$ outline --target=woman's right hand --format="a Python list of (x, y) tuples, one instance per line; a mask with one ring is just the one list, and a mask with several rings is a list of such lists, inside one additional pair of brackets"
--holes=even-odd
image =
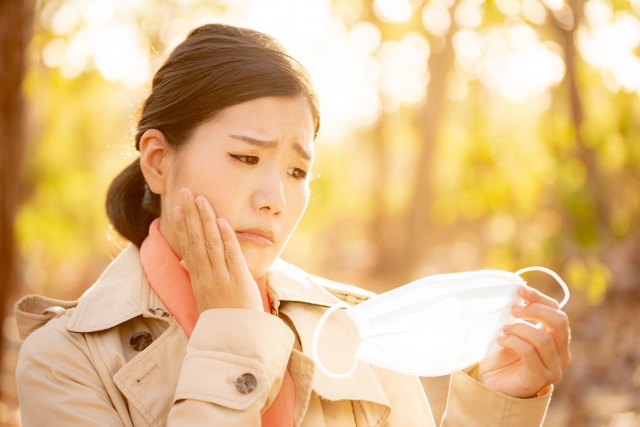
[(251, 276), (235, 232), (224, 218), (217, 218), (209, 201), (203, 196), (195, 197), (189, 189), (180, 190), (182, 205), (174, 207), (174, 214), (183, 260), (181, 262), (188, 272), (191, 279), (192, 287), (200, 313), (211, 308), (243, 308), (263, 311), (262, 300), (255, 279)]

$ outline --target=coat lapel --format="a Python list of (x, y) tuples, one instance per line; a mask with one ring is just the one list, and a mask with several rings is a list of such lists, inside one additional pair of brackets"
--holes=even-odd
[[(278, 301), (280, 312), (290, 318), (300, 338), (303, 354), (312, 360), (311, 343), (315, 327), (327, 308), (341, 301), (318, 284), (326, 279), (318, 278), (278, 258), (267, 273), (267, 287)], [(359, 362), (355, 372), (349, 377), (338, 379), (330, 378), (316, 368), (313, 383), (313, 390), (322, 398), (333, 401), (340, 400), (359, 400), (368, 419), (381, 421), (387, 418), (390, 412), (390, 404), (385, 394), (379, 379), (370, 365), (364, 362)], [(338, 311), (328, 319), (322, 332), (319, 344), (319, 357), (330, 372), (339, 373), (347, 372), (354, 361), (353, 357), (360, 340), (354, 324), (343, 311)]]

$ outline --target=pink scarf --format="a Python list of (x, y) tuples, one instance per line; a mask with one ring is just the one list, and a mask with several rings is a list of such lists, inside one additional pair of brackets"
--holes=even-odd
[[(150, 285), (185, 332), (190, 338), (199, 317), (199, 313), (188, 272), (179, 265), (180, 260), (162, 235), (159, 228), (160, 221), (158, 217), (151, 223), (148, 236), (143, 242), (140, 249), (141, 262)], [(294, 422), (295, 386), (292, 377), (287, 369), (285, 373), (280, 391), (269, 408), (261, 417), (263, 427), (292, 427)], [(262, 298), (264, 312), (271, 313), (271, 305), (266, 289), (266, 274), (255, 279)]]

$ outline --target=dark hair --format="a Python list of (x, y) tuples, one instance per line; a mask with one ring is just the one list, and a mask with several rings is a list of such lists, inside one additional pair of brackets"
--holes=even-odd
[[(319, 127), (318, 101), (307, 71), (300, 63), (288, 55), (283, 47), (272, 37), (258, 31), (221, 24), (206, 24), (190, 32), (186, 39), (175, 48), (153, 78), (152, 90), (143, 105), (135, 139), (135, 146), (138, 151), (142, 135), (149, 129), (159, 129), (174, 152), (179, 152), (198, 126), (214, 118), (225, 108), (264, 96), (303, 96), (309, 101), (316, 133)], [(140, 247), (147, 235), (151, 222), (161, 214), (160, 196), (151, 192), (142, 173), (138, 159), (116, 176), (108, 190), (106, 204), (107, 214), (114, 227), (121, 235)]]

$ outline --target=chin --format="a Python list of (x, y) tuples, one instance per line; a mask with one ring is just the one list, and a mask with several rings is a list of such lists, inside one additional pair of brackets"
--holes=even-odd
[(271, 248), (253, 247), (249, 248), (248, 245), (246, 247), (241, 245), (241, 248), (251, 275), (255, 278), (262, 276), (268, 269), (276, 259), (277, 255), (274, 256), (275, 252)]

